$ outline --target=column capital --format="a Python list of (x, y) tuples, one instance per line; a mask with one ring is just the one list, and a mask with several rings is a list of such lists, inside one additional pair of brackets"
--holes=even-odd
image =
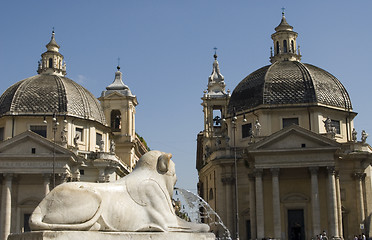
[(319, 169), (319, 167), (309, 167), (309, 170), (312, 175), (316, 175), (318, 173)]
[(278, 177), (280, 169), (281, 168), (271, 168), (270, 170), (273, 176)]
[(353, 175), (354, 178), (360, 180), (358, 181), (363, 181), (366, 176), (366, 174), (361, 172), (355, 172)]
[(335, 167), (333, 166), (328, 166), (327, 168), (328, 174), (333, 175), (337, 174), (336, 173)]
[(44, 181), (45, 181), (49, 180), (49, 182), (52, 176), (52, 174), (48, 173), (44, 173), (42, 174)]
[(14, 175), (13, 173), (3, 173), (3, 175), (4, 179), (8, 181), (13, 179)]
[(255, 174), (253, 172), (248, 174), (248, 178), (251, 180), (255, 180)]
[(262, 177), (263, 173), (263, 169), (261, 168), (255, 168), (254, 170), (254, 174), (256, 178), (258, 177)]

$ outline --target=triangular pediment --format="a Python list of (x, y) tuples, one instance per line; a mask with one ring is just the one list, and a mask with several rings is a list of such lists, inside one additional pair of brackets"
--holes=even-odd
[(122, 98), (126, 98), (126, 96), (117, 91), (113, 91), (113, 92), (103, 98), (108, 99)]
[(273, 150), (283, 150), (306, 149), (310, 149), (333, 148), (337, 148), (341, 145), (334, 140), (308, 130), (301, 127), (297, 125), (293, 125), (283, 129), (269, 136), (261, 141), (257, 143), (252, 145), (250, 148), (251, 151)]
[(335, 154), (340, 148), (340, 144), (334, 140), (300, 127), (296, 125), (292, 125), (279, 131), (252, 145), (248, 149), (248, 154), (254, 158), (254, 167), (259, 168), (295, 168), (321, 166), (334, 166), (335, 162)]
[(21, 155), (28, 155), (32, 154), (39, 155), (50, 155), (54, 153), (58, 155), (75, 155), (70, 151), (57, 144), (55, 144), (49, 140), (31, 131), (26, 131), (12, 138), (7, 140), (0, 143), (0, 155), (16, 155), (20, 156)]

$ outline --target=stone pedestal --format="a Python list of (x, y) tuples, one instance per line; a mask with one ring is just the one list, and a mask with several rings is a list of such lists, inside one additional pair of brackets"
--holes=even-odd
[(9, 235), (8, 240), (176, 240), (215, 240), (215, 235), (212, 233), (196, 233), (174, 232), (170, 232), (166, 233), (162, 232), (109, 232), (87, 231), (36, 231), (34, 232), (30, 232), (18, 234), (13, 234)]

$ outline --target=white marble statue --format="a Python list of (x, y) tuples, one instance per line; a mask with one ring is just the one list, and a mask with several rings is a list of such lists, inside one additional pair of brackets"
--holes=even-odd
[(171, 232), (175, 231), (186, 232), (206, 232), (210, 230), (208, 225), (187, 222), (177, 217), (172, 205), (171, 199), (176, 181), (175, 164), (171, 159), (172, 155), (158, 151), (150, 151), (141, 157), (132, 173), (114, 182), (104, 183), (71, 182), (59, 185), (48, 194), (35, 209), (30, 218), (30, 225), (32, 230), (58, 230), (91, 231), (132, 232)]

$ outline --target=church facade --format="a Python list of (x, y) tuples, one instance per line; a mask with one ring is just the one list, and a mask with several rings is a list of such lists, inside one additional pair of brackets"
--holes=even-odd
[[(372, 214), (372, 147), (365, 142), (368, 134), (363, 131), (359, 136), (355, 130), (353, 121), (357, 114), (353, 111), (350, 98), (346, 90), (339, 80), (327, 71), (310, 64), (302, 63), (300, 51), (296, 40), (298, 35), (288, 23), (283, 13), (281, 21), (271, 36), (273, 43), (270, 60), (271, 64), (263, 67), (250, 74), (239, 83), (232, 93), (225, 91), (225, 81), (220, 71), (216, 53), (212, 72), (208, 81), (208, 88), (204, 93), (202, 99), (204, 118), (204, 129), (197, 135), (197, 149), (196, 166), (199, 175), (198, 192), (219, 215), (235, 239), (237, 235), (242, 239), (262, 239), (266, 238), (299, 240), (314, 239), (324, 232), (328, 238), (343, 239), (352, 239), (356, 233), (372, 236), (371, 218)], [(223, 230), (216, 226), (213, 230), (217, 236), (222, 237)]]
[(58, 184), (68, 181), (106, 182), (115, 180), (131, 172), (137, 161), (148, 150), (135, 133), (135, 109), (138, 103), (136, 97), (122, 81), (122, 74), (119, 66), (115, 75), (115, 79), (102, 93), (99, 100), (86, 89), (72, 80), (66, 77), (66, 65), (61, 54), (53, 32), (50, 42), (46, 45), (47, 51), (42, 54), (36, 75), (17, 82), (8, 88), (0, 97), (0, 172), (2, 177), (1, 182), (0, 200), (1, 204), (0, 217), (0, 239), (6, 239), (9, 234), (29, 231), (28, 219), (33, 210), (49, 191)]

